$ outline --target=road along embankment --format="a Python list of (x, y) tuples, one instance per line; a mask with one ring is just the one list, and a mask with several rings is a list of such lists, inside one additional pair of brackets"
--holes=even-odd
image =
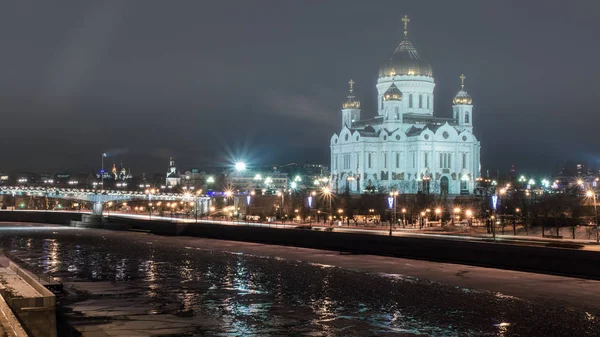
[[(600, 279), (600, 252), (591, 250), (524, 245), (515, 243), (505, 243), (473, 240), (473, 241), (432, 236), (403, 236), (399, 233), (392, 237), (378, 234), (340, 232), (309, 229), (274, 228), (257, 226), (227, 225), (208, 223), (188, 223), (159, 220), (147, 220), (113, 216), (106, 217), (101, 226), (92, 226), (115, 230), (130, 230), (150, 233), (158, 235), (181, 235), (186, 236), (311, 248), (359, 254), (366, 254), (401, 257), (524, 271), (572, 276), (585, 278)], [(76, 213), (12, 212), (0, 212), (0, 221), (53, 223), (66, 225), (81, 218), (81, 214)]]

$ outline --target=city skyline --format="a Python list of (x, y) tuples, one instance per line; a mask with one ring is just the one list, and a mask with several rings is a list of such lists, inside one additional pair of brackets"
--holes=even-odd
[[(239, 158), (255, 165), (295, 162), (328, 162), (329, 150), (326, 145), (332, 131), (337, 130), (349, 78), (353, 78), (366, 117), (376, 114), (373, 88), (377, 66), (394, 51), (389, 48), (402, 40), (402, 15), (410, 15), (414, 45), (433, 66), (434, 77), (446, 85), (435, 88), (436, 115), (451, 116), (447, 108), (459, 84), (457, 75), (466, 74), (470, 94), (477, 98), (475, 126), (481, 143), (482, 176), (486, 169), (508, 171), (512, 164), (525, 171), (546, 171), (567, 160), (598, 165), (594, 141), (596, 116), (592, 101), (599, 92), (592, 82), (599, 72), (596, 62), (600, 50), (591, 42), (599, 24), (594, 21), (595, 5), (576, 3), (564, 8), (559, 1), (544, 2), (544, 7), (516, 2), (486, 3), (467, 1), (439, 4), (433, 12), (426, 4), (402, 4), (384, 0), (376, 6), (362, 2), (334, 1), (311, 5), (265, 1), (249, 4), (231, 1), (218, 4), (181, 3), (166, 10), (157, 2), (113, 2), (65, 6), (15, 4), (3, 14), (4, 31), (22, 27), (5, 40), (5, 51), (0, 57), (6, 73), (0, 80), (4, 115), (0, 139), (5, 146), (1, 170), (59, 171), (66, 166), (74, 171), (88, 171), (98, 167), (102, 152), (118, 149), (134, 172), (163, 172), (169, 157), (175, 157), (183, 168), (207, 165), (223, 166)], [(50, 19), (62, 24), (48, 25)]]

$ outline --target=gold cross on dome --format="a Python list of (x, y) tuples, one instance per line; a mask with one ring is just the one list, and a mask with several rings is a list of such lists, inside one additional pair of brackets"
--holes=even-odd
[(402, 19), (402, 20), (404, 24), (404, 34), (406, 39), (408, 33), (407, 28), (408, 28), (408, 24), (410, 21), (410, 20), (406, 14)]
[(464, 81), (466, 77), (465, 78), (464, 74), (461, 74), (460, 78), (461, 80), (461, 89), (464, 89)]
[(350, 86), (350, 92), (352, 95), (353, 91), (353, 86), (355, 82), (354, 82), (351, 78), (349, 82), (348, 82)]

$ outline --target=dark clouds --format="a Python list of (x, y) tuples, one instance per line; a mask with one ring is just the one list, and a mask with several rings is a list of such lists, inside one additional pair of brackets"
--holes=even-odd
[(475, 99), (475, 132), (482, 143), (482, 164), (484, 168), (505, 170), (512, 164), (528, 170), (546, 170), (567, 159), (596, 163), (598, 155), (596, 130), (599, 119), (595, 100), (599, 95), (600, 49), (595, 36), (600, 27), (596, 15), (599, 5), (591, 1), (370, 1), (355, 0), (301, 1), (153, 1), (149, 0), (87, 1), (3, 1), (0, 24), (2, 46), (0, 79), (2, 120), (0, 131), (3, 153), (0, 169), (57, 170), (87, 170), (97, 168), (101, 153), (109, 149), (129, 149), (121, 157), (138, 172), (163, 171), (171, 154), (183, 166), (211, 166), (241, 155), (258, 164), (311, 161), (328, 162), (328, 140), (340, 126), (340, 106), (346, 95), (348, 78), (353, 77), (365, 117), (374, 114), (375, 79), (379, 65), (390, 56), (402, 35), (400, 19), (405, 13), (411, 16), (410, 37), (420, 54), (432, 64), (436, 81), (436, 114), (449, 117), (451, 99), (459, 87), (458, 74), (466, 73), (466, 87)]

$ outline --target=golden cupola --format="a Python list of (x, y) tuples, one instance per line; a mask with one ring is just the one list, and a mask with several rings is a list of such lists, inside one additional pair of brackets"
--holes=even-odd
[(349, 85), (350, 85), (349, 94), (346, 99), (342, 106), (344, 110), (345, 109), (360, 109), (360, 102), (353, 94), (353, 86), (355, 82), (351, 79), (350, 78)]
[(407, 31), (409, 19), (406, 15), (402, 20), (404, 23), (404, 40), (400, 42), (389, 61), (388, 61), (381, 66), (379, 72), (379, 78), (399, 75), (420, 76), (424, 76), (433, 77), (432, 66), (422, 59), (421, 59), (418, 53), (407, 36), (409, 31)]
[(403, 97), (402, 93), (397, 87), (395, 84), (392, 84), (384, 94), (384, 97), (383, 95), (385, 101), (401, 101)]
[(464, 81), (466, 77), (462, 73), (460, 77), (461, 81), (461, 88), (454, 98), (453, 100), (453, 104), (456, 105), (472, 105), (472, 98), (464, 88)]

